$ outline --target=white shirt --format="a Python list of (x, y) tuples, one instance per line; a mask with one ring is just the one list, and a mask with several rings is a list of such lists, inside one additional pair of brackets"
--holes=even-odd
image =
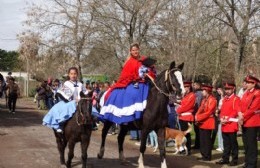
[(66, 94), (70, 100), (73, 99), (71, 100), (76, 100), (76, 99), (80, 100), (80, 94), (81, 90), (85, 95), (87, 91), (86, 90), (86, 89), (82, 83), (77, 81), (76, 82), (70, 81), (66, 81), (63, 85), (61, 89)]

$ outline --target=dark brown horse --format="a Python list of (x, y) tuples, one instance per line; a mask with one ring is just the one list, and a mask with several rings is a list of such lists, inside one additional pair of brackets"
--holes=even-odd
[[(180, 66), (175, 67), (175, 62), (172, 62), (169, 68), (160, 73), (156, 79), (153, 83), (151, 87), (148, 95), (147, 104), (146, 108), (143, 114), (143, 119), (139, 121), (131, 122), (126, 125), (124, 124), (120, 125), (120, 131), (118, 137), (118, 141), (119, 159), (123, 162), (125, 162), (123, 151), (123, 146), (124, 140), (128, 130), (133, 129), (141, 129), (142, 131), (140, 151), (140, 156), (138, 161), (139, 165), (139, 168), (144, 168), (143, 159), (146, 148), (146, 141), (148, 133), (153, 130), (157, 133), (159, 145), (161, 161), (161, 168), (167, 168), (165, 157), (165, 128), (168, 124), (168, 115), (167, 106), (169, 99), (170, 94), (180, 98), (184, 93), (184, 89), (182, 76), (181, 71), (183, 68), (184, 64), (178, 65)], [(113, 123), (109, 121), (105, 121), (102, 133), (102, 141), (100, 149), (98, 156), (99, 159), (103, 158), (104, 153), (105, 149), (105, 140), (109, 129)]]
[(86, 168), (87, 164), (87, 151), (90, 141), (90, 139), (92, 131), (92, 122), (91, 113), (92, 109), (91, 96), (89, 95), (85, 96), (81, 91), (81, 100), (78, 102), (77, 109), (73, 117), (64, 124), (64, 133), (57, 133), (54, 129), (54, 132), (60, 155), (60, 161), (61, 165), (65, 165), (65, 161), (64, 152), (67, 145), (68, 144), (69, 151), (68, 154), (68, 159), (66, 164), (67, 168), (71, 168), (71, 162), (74, 156), (74, 149), (75, 145), (77, 142), (81, 142), (82, 162), (82, 168)]

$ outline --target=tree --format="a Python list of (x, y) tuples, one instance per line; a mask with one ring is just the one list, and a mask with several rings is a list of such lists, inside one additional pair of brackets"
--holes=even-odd
[(82, 81), (82, 75), (81, 58), (87, 55), (90, 45), (88, 43), (91, 36), (94, 35), (95, 30), (92, 27), (93, 17), (89, 11), (88, 6), (89, 1), (79, 0), (49, 0), (48, 4), (40, 5), (32, 4), (28, 9), (28, 18), (25, 24), (31, 27), (29, 28), (41, 35), (42, 39), (41, 40), (40, 45), (44, 50), (40, 52), (50, 51), (51, 50), (55, 52), (60, 50), (66, 51), (70, 55), (75, 58), (79, 71), (79, 77)]
[(9, 51), (1, 50), (0, 48), (0, 70), (4, 71), (8, 71), (19, 70), (20, 68), (19, 59), (18, 61), (19, 53), (15, 51)]
[(238, 45), (237, 55), (235, 58), (235, 71), (236, 73), (240, 73), (241, 67), (246, 56), (246, 48), (247, 46), (254, 36), (254, 30), (260, 27), (259, 17), (260, 13), (260, 5), (258, 0), (246, 0), (242, 1), (236, 0), (213, 0), (219, 9), (216, 14), (215, 17), (226, 25), (232, 28), (233, 31), (237, 39), (237, 47)]

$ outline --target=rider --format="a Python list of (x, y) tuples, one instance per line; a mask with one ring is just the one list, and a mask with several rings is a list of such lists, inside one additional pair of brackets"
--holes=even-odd
[(85, 94), (86, 90), (83, 84), (77, 80), (78, 76), (78, 70), (76, 67), (72, 67), (68, 69), (68, 74), (69, 80), (66, 81), (63, 86), (59, 89), (58, 90), (56, 94), (57, 99), (61, 99), (61, 101), (53, 106), (43, 119), (43, 125), (45, 125), (56, 130), (58, 133), (62, 133), (62, 123), (63, 123), (73, 116), (73, 115), (76, 111), (76, 104), (80, 99), (80, 93), (82, 90)]
[[(125, 63), (119, 78), (117, 81), (107, 93), (105, 96), (105, 104), (101, 109), (100, 116), (102, 120), (108, 120), (118, 124), (127, 123), (141, 118), (142, 113), (146, 106), (149, 87), (149, 84), (144, 80), (147, 73), (151, 78), (155, 78), (154, 66), (155, 60), (146, 57), (139, 54), (140, 47), (136, 42), (130, 46), (130, 55)], [(146, 64), (146, 66), (143, 65)]]

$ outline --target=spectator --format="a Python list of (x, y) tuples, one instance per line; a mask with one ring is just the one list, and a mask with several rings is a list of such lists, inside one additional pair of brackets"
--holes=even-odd
[(16, 104), (17, 99), (20, 95), (20, 93), (19, 86), (15, 83), (15, 79), (13, 77), (9, 77), (9, 82), (7, 86), (6, 87), (7, 93), (6, 91), (8, 98), (8, 102), (9, 112), (15, 114)]
[(56, 104), (59, 102), (58, 98), (56, 98), (56, 94), (58, 90), (61, 86), (59, 79), (55, 79), (53, 82), (52, 86), (53, 98), (54, 98), (53, 103)]
[[(218, 88), (217, 89), (217, 96), (216, 94), (217, 102), (217, 107), (215, 115), (216, 119), (215, 124), (216, 122), (216, 127), (214, 132), (217, 133), (218, 141), (218, 146), (216, 150), (222, 152), (224, 151), (223, 141), (221, 128), (222, 126), (221, 122), (220, 124), (220, 120), (219, 116), (220, 110), (222, 106), (224, 96), (224, 92), (222, 88), (220, 87)], [(216, 137), (213, 137), (212, 142), (214, 146), (215, 138)]]
[(41, 83), (40, 87), (36, 88), (38, 89), (36, 90), (38, 94), (37, 98), (38, 102), (38, 109), (44, 110), (47, 109), (46, 106), (46, 91), (47, 81), (46, 83), (45, 81)]
[(54, 100), (53, 96), (54, 96), (51, 86), (52, 83), (49, 84), (49, 82), (46, 86), (46, 105), (48, 109), (51, 109), (54, 104)]
[[(197, 81), (193, 83), (193, 89), (196, 96), (196, 99), (194, 109), (194, 114), (193, 112), (194, 116), (195, 116), (201, 104), (201, 102), (203, 98), (201, 87), (201, 83)], [(193, 147), (191, 148), (194, 149), (200, 149), (200, 139), (199, 128), (195, 123), (194, 125), (195, 139), (195, 143)]]

